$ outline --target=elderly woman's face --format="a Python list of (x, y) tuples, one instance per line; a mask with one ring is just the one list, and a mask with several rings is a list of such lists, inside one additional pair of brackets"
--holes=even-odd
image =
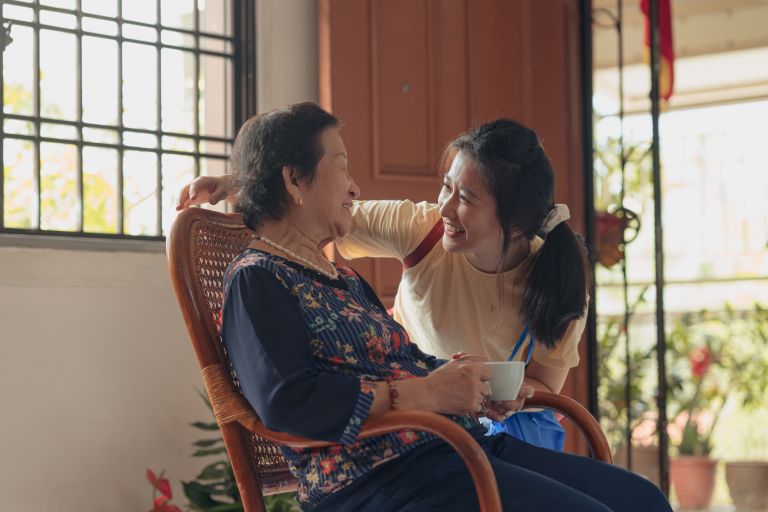
[(320, 139), (324, 152), (322, 159), (318, 163), (315, 180), (305, 192), (304, 197), (304, 206), (311, 219), (319, 223), (321, 230), (326, 231), (325, 235), (332, 239), (345, 236), (350, 232), (352, 225), (351, 209), (353, 200), (359, 197), (360, 190), (348, 171), (348, 161), (346, 149), (342, 138), (337, 128), (329, 128), (322, 132)]

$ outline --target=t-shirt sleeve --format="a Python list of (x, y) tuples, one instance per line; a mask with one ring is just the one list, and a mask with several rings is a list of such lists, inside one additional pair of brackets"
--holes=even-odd
[(358, 378), (318, 370), (311, 353), (306, 323), (295, 300), (274, 275), (259, 267), (245, 267), (236, 272), (228, 289), (222, 315), (222, 335), (228, 354), (246, 398), (268, 428), (314, 439), (350, 444), (356, 440), (364, 421), (368, 416), (374, 397), (374, 387), (371, 383)]
[(571, 321), (563, 337), (550, 351), (542, 343), (537, 343), (534, 348), (533, 359), (546, 366), (557, 368), (573, 368), (579, 365), (580, 359), (578, 351), (578, 345), (586, 325), (587, 315), (587, 310), (585, 309), (584, 313), (578, 318)]
[(377, 200), (375, 201), (356, 201), (352, 207), (353, 227), (349, 235), (336, 241), (336, 246), (342, 256), (348, 260), (362, 257), (389, 257), (401, 260), (416, 248), (440, 218), (437, 205), (425, 202), (414, 203), (408, 200)]

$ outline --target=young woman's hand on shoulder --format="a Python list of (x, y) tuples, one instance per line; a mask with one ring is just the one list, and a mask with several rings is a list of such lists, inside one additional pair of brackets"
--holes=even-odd
[(214, 205), (223, 200), (233, 195), (236, 191), (232, 190), (232, 178), (228, 175), (223, 175), (219, 176), (199, 176), (180, 190), (175, 210), (179, 211), (197, 205), (208, 203)]

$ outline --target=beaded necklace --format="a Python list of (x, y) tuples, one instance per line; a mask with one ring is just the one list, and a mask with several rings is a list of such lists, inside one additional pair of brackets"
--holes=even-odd
[(281, 245), (267, 238), (260, 235), (256, 235), (256, 239), (261, 241), (273, 248), (287, 255), (293, 259), (299, 262), (303, 265), (327, 277), (332, 280), (336, 280), (339, 276), (337, 270), (330, 261), (325, 260), (328, 265), (332, 268), (332, 271), (330, 272), (321, 268), (317, 265), (309, 260), (301, 256)]

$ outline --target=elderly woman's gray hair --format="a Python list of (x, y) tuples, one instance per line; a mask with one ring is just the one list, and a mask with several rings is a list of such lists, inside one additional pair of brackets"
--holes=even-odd
[(314, 180), (318, 163), (323, 156), (323, 150), (320, 140), (321, 132), (330, 127), (341, 127), (338, 119), (315, 104), (310, 102), (291, 105), (286, 108), (251, 117), (241, 127), (234, 143), (230, 159), (235, 186), (239, 189), (237, 207), (244, 217), (245, 224), (255, 231), (264, 219), (280, 220), (285, 213), (288, 203), (282, 172), (284, 166), (292, 166), (300, 179), (310, 183)]

